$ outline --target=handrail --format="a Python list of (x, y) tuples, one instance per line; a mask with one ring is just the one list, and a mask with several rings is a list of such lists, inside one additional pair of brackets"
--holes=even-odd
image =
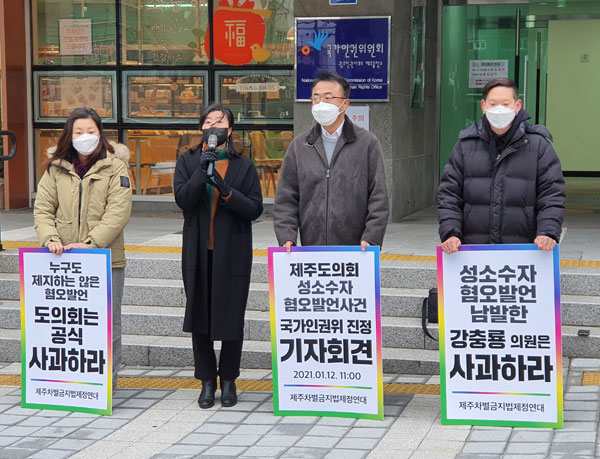
[(0, 161), (4, 161), (12, 159), (15, 156), (17, 147), (17, 143), (15, 135), (10, 131), (0, 131), (0, 136), (4, 136), (5, 135), (9, 137), (11, 141), (12, 146), (9, 155), (1, 156), (0, 157)]

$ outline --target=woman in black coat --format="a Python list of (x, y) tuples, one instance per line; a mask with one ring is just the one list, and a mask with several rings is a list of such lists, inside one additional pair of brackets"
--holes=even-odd
[[(187, 299), (183, 330), (192, 334), (196, 378), (202, 380), (202, 389), (198, 402), (201, 408), (211, 408), (214, 404), (217, 374), (220, 378), (222, 406), (234, 406), (237, 402), (235, 380), (239, 375), (243, 339), (244, 317), (249, 288), (252, 262), (252, 237), (251, 222), (260, 216), (263, 209), (260, 182), (253, 162), (234, 149), (232, 135), (234, 120), (231, 110), (219, 104), (212, 104), (201, 113), (200, 126), (203, 132), (203, 142), (179, 157), (176, 164), (174, 184), (176, 202), (183, 211), (184, 217), (182, 263), (183, 281)], [(218, 368), (213, 345), (215, 340), (222, 341)], [(214, 142), (218, 145), (213, 151), (208, 146), (209, 138)]]

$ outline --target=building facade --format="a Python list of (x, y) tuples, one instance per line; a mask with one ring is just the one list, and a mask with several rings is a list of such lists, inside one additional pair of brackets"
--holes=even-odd
[(357, 101), (350, 105), (368, 108), (369, 128), (382, 143), (394, 221), (434, 204), (439, 177), (460, 131), (480, 118), (481, 87), (493, 76), (507, 76), (518, 81), (524, 106), (535, 122), (549, 125), (566, 175), (572, 179), (573, 189), (597, 190), (600, 173), (600, 158), (593, 138), (600, 60), (600, 0), (501, 1), (475, 0), (357, 0), (353, 2), (319, 0), (0, 0), (0, 60), (1, 84), (0, 115), (3, 129), (14, 132), (19, 143), (16, 158), (0, 163), (1, 203), (7, 208), (27, 207), (31, 203), (46, 160), (45, 150), (56, 142), (69, 111), (80, 106), (93, 106), (102, 117), (105, 131), (112, 140), (127, 144), (132, 152), (130, 170), (136, 202), (173, 204), (173, 166), (179, 154), (199, 140), (198, 114), (213, 100), (231, 107), (236, 119), (235, 146), (255, 161), (267, 201), (274, 196), (279, 167), (293, 136), (313, 125), (309, 102), (296, 101), (295, 54), (295, 19), (310, 17), (391, 17), (388, 99), (374, 103)]

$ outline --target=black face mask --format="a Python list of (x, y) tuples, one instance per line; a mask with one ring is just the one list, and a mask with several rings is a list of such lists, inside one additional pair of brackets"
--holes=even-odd
[(217, 136), (217, 146), (223, 145), (227, 142), (228, 136), (228, 128), (222, 128), (212, 127), (203, 131), (202, 141), (207, 143), (209, 136), (213, 134)]

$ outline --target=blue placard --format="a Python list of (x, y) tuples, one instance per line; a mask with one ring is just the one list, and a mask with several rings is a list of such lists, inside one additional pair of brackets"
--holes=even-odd
[(340, 5), (357, 4), (358, 0), (329, 0), (329, 4), (332, 5)]
[(319, 69), (327, 69), (336, 72), (348, 80), (351, 87), (351, 100), (388, 101), (390, 17), (350, 17), (348, 18), (296, 18), (296, 82), (297, 100), (309, 100), (311, 96), (311, 86)]

